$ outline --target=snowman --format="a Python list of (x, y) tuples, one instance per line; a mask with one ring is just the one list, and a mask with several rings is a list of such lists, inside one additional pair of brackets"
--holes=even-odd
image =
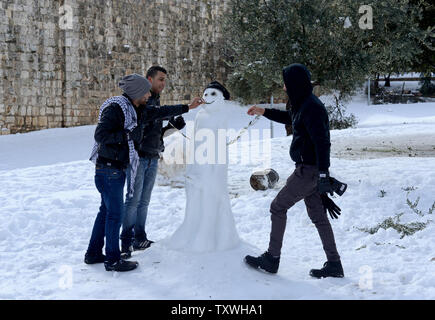
[(231, 115), (228, 111), (228, 105), (229, 93), (219, 82), (215, 81), (208, 85), (203, 94), (204, 103), (196, 115), (194, 127), (196, 138), (203, 133), (207, 141), (195, 139), (192, 143), (191, 154), (193, 161), (188, 162), (186, 166), (186, 179), (185, 183), (186, 199), (185, 217), (182, 224), (168, 240), (167, 245), (173, 249), (191, 252), (210, 252), (228, 250), (237, 247), (240, 242), (231, 208), (227, 182), (228, 168), (228, 153), (226, 139), (226, 135), (219, 134), (218, 130), (222, 129), (226, 132), (228, 119)]

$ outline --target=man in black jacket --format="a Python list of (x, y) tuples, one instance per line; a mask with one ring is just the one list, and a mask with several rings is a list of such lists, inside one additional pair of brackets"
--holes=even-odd
[[(126, 197), (125, 208), (121, 237), (121, 249), (123, 258), (130, 258), (132, 250), (143, 250), (149, 247), (153, 241), (149, 240), (145, 231), (145, 226), (149, 204), (153, 187), (156, 179), (159, 158), (164, 149), (163, 137), (165, 133), (176, 129), (181, 130), (185, 125), (184, 119), (180, 116), (174, 120), (174, 116), (180, 115), (198, 106), (203, 103), (201, 98), (195, 98), (190, 105), (186, 105), (160, 106), (160, 93), (165, 89), (167, 72), (164, 68), (157, 66), (153, 66), (147, 72), (146, 77), (152, 85), (151, 90), (151, 96), (148, 100), (146, 105), (143, 109), (143, 118), (146, 122), (143, 123), (143, 138), (137, 146), (140, 161), (136, 178), (133, 195)], [(163, 128), (163, 120), (169, 120), (168, 125)], [(160, 114), (158, 118), (153, 116), (157, 113)], [(129, 172), (127, 172), (127, 181), (129, 178)]]
[[(134, 141), (140, 142), (142, 132), (141, 127), (137, 125), (140, 105), (145, 103), (150, 96), (151, 85), (146, 78), (137, 74), (125, 76), (118, 84), (124, 93), (122, 96), (113, 97), (106, 100), (100, 108), (100, 114), (99, 121), (94, 134), (95, 145), (90, 159), (96, 163), (95, 184), (101, 195), (101, 205), (94, 224), (91, 237), (84, 261), (88, 264), (103, 263), (107, 271), (129, 271), (135, 269), (139, 263), (121, 259), (119, 244), (119, 233), (123, 210), (123, 191), (126, 177), (124, 169), (138, 157), (134, 147)], [(106, 255), (101, 254), (105, 242)]]
[[(123, 191), (127, 174), (129, 179), (128, 189), (131, 189), (131, 170), (134, 158), (139, 158), (136, 151), (142, 140), (145, 125), (150, 122), (189, 111), (189, 106), (182, 106), (177, 109), (168, 107), (163, 108), (149, 107), (145, 108), (146, 103), (150, 96), (151, 83), (143, 76), (133, 74), (125, 77), (120, 81), (119, 86), (124, 92), (122, 96), (109, 98), (101, 107), (99, 120), (94, 136), (96, 142), (90, 159), (96, 162), (95, 184), (101, 195), (101, 206), (95, 222), (87, 251), (85, 255), (85, 263), (92, 264), (104, 262), (107, 271), (129, 271), (135, 269), (139, 263), (122, 259), (119, 244), (119, 232), (124, 211)], [(106, 239), (106, 255), (101, 254)], [(138, 175), (136, 172), (136, 177), (133, 182), (137, 180)]]
[(282, 243), (286, 225), (287, 212), (294, 204), (303, 199), (305, 203), (309, 217), (316, 227), (320, 237), (328, 260), (321, 269), (314, 269), (310, 271), (310, 275), (317, 278), (326, 277), (343, 277), (344, 273), (336, 246), (333, 232), (327, 216), (325, 208), (322, 203), (321, 195), (333, 191), (329, 178), (330, 154), (330, 139), (328, 114), (322, 102), (312, 93), (311, 76), (306, 67), (300, 64), (293, 64), (283, 70), (284, 87), (289, 97), (292, 106), (291, 112), (272, 109), (265, 109), (254, 106), (248, 110), (248, 115), (262, 115), (271, 120), (285, 124), (292, 124), (293, 132), (293, 138), (290, 149), (290, 157), (296, 164), (296, 168), (292, 175), (288, 178), (286, 184), (273, 201), (270, 208), (272, 225), (268, 250), (259, 257), (246, 256), (245, 261), (250, 265), (275, 274), (278, 270)]

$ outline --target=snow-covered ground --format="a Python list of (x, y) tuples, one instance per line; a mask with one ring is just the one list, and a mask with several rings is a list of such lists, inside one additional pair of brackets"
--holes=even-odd
[[(94, 126), (49, 130), (0, 137), (0, 260), (0, 299), (435, 299), (435, 222), (429, 223), (425, 229), (403, 239), (394, 229), (380, 230), (372, 235), (357, 228), (373, 227), (387, 218), (402, 213), (401, 222), (405, 223), (435, 220), (428, 212), (435, 200), (435, 155), (429, 152), (435, 145), (435, 103), (403, 105), (368, 106), (362, 96), (350, 104), (348, 111), (354, 113), (360, 121), (357, 128), (332, 132), (333, 152), (330, 174), (350, 185), (344, 197), (334, 199), (343, 210), (340, 219), (331, 221), (344, 268), (346, 278), (317, 280), (309, 277), (308, 269), (322, 266), (325, 258), (317, 232), (307, 216), (303, 202), (296, 204), (289, 212), (280, 269), (277, 275), (269, 275), (247, 268), (242, 261), (245, 254), (259, 254), (267, 249), (270, 226), (269, 205), (294, 168), (288, 154), (291, 137), (286, 137), (283, 125), (274, 124), (271, 165), (280, 175), (280, 181), (273, 190), (253, 191), (249, 184), (250, 173), (264, 166), (259, 160), (246, 165), (236, 164), (229, 167), (229, 183), (232, 207), (238, 231), (243, 243), (239, 248), (225, 252), (201, 254), (184, 253), (167, 249), (161, 242), (177, 229), (184, 217), (185, 193), (183, 188), (159, 184), (155, 186), (150, 204), (147, 229), (150, 239), (157, 241), (150, 249), (132, 255), (141, 264), (137, 270), (125, 274), (105, 272), (103, 265), (85, 266), (83, 258), (101, 198), (94, 185), (92, 163), (87, 160), (92, 146)], [(388, 145), (408, 141), (413, 149), (428, 145), (427, 152), (410, 156), (404, 153), (391, 156), (390, 152), (370, 152), (371, 143), (383, 141)], [(231, 126), (239, 130), (252, 119), (245, 114), (247, 108), (233, 107)], [(269, 129), (270, 122), (261, 118), (252, 129)], [(420, 197), (417, 207), (424, 215), (417, 215), (407, 203), (407, 198), (414, 203)], [(354, 146), (367, 151), (350, 155)], [(186, 120), (192, 120), (196, 112), (186, 115)]]

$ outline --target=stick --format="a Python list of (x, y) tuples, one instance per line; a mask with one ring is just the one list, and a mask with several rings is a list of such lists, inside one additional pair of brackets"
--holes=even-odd
[(249, 127), (253, 126), (258, 120), (261, 116), (262, 115), (257, 115), (254, 119), (249, 122), (248, 125), (240, 130), (238, 135), (232, 140), (228, 143), (227, 142), (227, 146), (232, 144), (239, 140), (244, 133), (245, 132), (249, 129)]

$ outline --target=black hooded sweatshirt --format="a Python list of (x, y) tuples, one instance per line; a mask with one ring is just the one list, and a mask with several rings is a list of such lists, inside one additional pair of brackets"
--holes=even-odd
[(305, 66), (300, 64), (293, 64), (283, 69), (283, 78), (292, 107), (290, 111), (283, 111), (275, 109), (265, 109), (264, 116), (270, 120), (285, 124), (292, 124), (293, 130), (293, 138), (290, 149), (290, 157), (297, 164), (301, 164), (316, 165), (321, 172), (328, 171), (330, 164), (330, 139), (328, 114), (324, 105), (312, 92), (311, 77), (309, 72)]

